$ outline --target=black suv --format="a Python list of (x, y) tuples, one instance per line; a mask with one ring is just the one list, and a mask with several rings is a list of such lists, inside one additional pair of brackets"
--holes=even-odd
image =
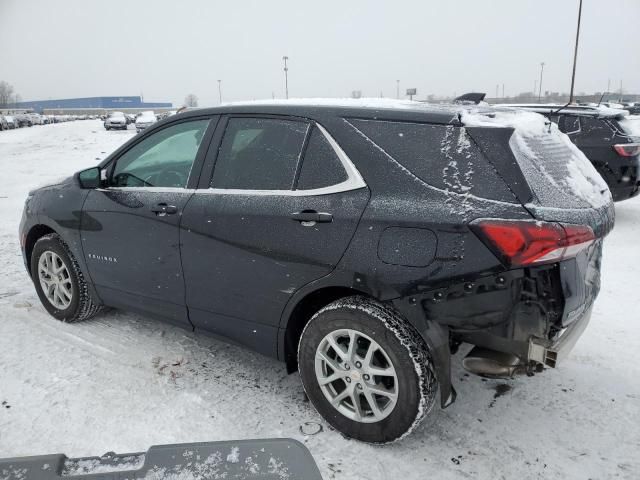
[(602, 239), (613, 227), (613, 205), (608, 189), (583, 155), (539, 114), (380, 101), (373, 104), (256, 103), (190, 111), (159, 122), (125, 144), (96, 167), (85, 170), (61, 183), (30, 192), (20, 227), (23, 257), (43, 305), (54, 318), (68, 322), (89, 319), (102, 305), (147, 313), (188, 329), (224, 337), (286, 362), (290, 371), (299, 370), (307, 396), (327, 421), (344, 434), (367, 442), (384, 443), (405, 436), (432, 409), (438, 390), (443, 408), (456, 399), (450, 376), (451, 355), (463, 342), (476, 346), (463, 362), (468, 371), (489, 376), (532, 374), (556, 363), (586, 327), (598, 289)]
[(592, 163), (610, 188), (614, 201), (619, 201), (634, 197), (640, 193), (640, 118), (629, 116), (626, 110), (597, 106), (534, 105), (509, 105), (546, 115), (578, 146)]

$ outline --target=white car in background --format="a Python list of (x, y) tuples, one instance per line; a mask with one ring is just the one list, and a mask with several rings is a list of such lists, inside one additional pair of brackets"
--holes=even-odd
[(135, 124), (136, 129), (137, 133), (139, 133), (153, 124), (157, 121), (157, 118), (153, 111), (144, 111), (139, 114), (136, 119)]
[(115, 111), (109, 114), (104, 123), (105, 130), (117, 129), (127, 130), (128, 123), (126, 118), (123, 112)]
[(19, 123), (16, 117), (14, 116), (9, 115), (5, 115), (4, 118), (8, 125), (9, 130), (10, 129), (15, 129), (20, 127)]
[(33, 125), (43, 125), (44, 123), (43, 118), (40, 114), (34, 113), (30, 113), (32, 114), (28, 114), (29, 118), (30, 118)]

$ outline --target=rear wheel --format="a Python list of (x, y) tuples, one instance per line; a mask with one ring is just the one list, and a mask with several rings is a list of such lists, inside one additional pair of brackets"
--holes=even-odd
[(74, 322), (88, 319), (95, 315), (101, 308), (98, 301), (93, 297), (90, 291), (78, 264), (65, 242), (56, 234), (49, 234), (39, 239), (34, 246), (31, 258), (31, 274), (38, 295), (42, 304), (49, 313), (57, 319), (66, 322)]
[(339, 300), (328, 305), (313, 317), (303, 331), (298, 350), (299, 369), (304, 388), (312, 403), (321, 415), (334, 427), (347, 436), (371, 443), (387, 443), (398, 439), (411, 432), (432, 408), (436, 397), (437, 383), (429, 350), (419, 334), (392, 309), (365, 297), (356, 296)]

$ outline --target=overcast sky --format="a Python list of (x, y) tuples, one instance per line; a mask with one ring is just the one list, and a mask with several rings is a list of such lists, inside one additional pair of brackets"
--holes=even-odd
[[(223, 101), (284, 97), (283, 54), (289, 57), (289, 91), (291, 97), (344, 97), (359, 89), (364, 96), (395, 97), (398, 78), (402, 93), (408, 87), (418, 88), (418, 96), (460, 94), (466, 91), (484, 91), (493, 97), (497, 84), (505, 84), (506, 95), (532, 90), (540, 71), (540, 62), (545, 62), (543, 90), (569, 91), (578, 0), (405, 0), (383, 1), (325, 0), (309, 2), (301, 0), (147, 1), (113, 0), (0, 0), (0, 78), (11, 83), (24, 100), (111, 95), (143, 95), (146, 101), (170, 101), (180, 105), (187, 93), (195, 93), (203, 106), (218, 103), (217, 79), (222, 79)], [(582, 25), (575, 91), (604, 91), (610, 78), (612, 88), (640, 93), (640, 0), (584, 0)]]

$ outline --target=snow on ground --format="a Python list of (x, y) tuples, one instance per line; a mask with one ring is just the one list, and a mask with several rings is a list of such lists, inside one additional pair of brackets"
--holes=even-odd
[[(534, 377), (503, 381), (487, 381), (465, 374), (459, 366), (462, 355), (455, 357), (453, 376), (459, 400), (446, 410), (435, 409), (432, 416), (414, 433), (395, 445), (375, 447), (345, 439), (328, 427), (304, 398), (298, 375), (287, 375), (282, 364), (244, 349), (133, 314), (111, 311), (83, 324), (69, 325), (53, 321), (40, 305), (21, 259), (17, 231), (24, 200), (30, 187), (92, 165), (134, 134), (131, 130), (125, 132), (105, 131), (99, 121), (83, 121), (0, 132), (0, 264), (4, 267), (0, 276), (0, 457), (63, 452), (70, 456), (98, 455), (111, 450), (121, 453), (143, 451), (154, 444), (268, 437), (293, 437), (306, 443), (326, 479), (498, 478), (638, 478), (640, 471), (640, 318), (637, 308), (640, 223), (640, 198), (617, 204), (617, 225), (605, 243), (602, 290), (590, 325), (565, 364)], [(300, 432), (318, 430), (305, 422), (322, 423), (324, 430), (307, 437)]]

